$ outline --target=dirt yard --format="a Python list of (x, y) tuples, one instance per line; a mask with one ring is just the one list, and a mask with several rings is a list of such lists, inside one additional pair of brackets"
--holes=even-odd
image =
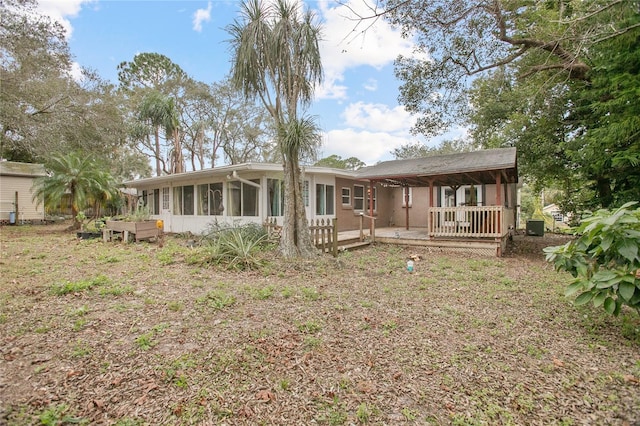
[[(78, 239), (61, 226), (1, 227), (0, 292), (0, 424), (185, 425), (400, 425), (640, 425), (640, 319), (630, 311), (615, 319), (591, 307), (577, 309), (562, 295), (570, 276), (557, 273), (543, 259), (540, 248), (565, 241), (556, 237), (516, 237), (506, 257), (500, 259), (430, 253), (425, 249), (379, 246), (316, 260), (286, 263), (273, 257), (259, 270), (235, 272), (191, 263), (195, 252), (179, 237), (169, 237), (162, 249), (155, 243), (129, 244)], [(413, 274), (405, 270), (408, 256), (419, 255)]]

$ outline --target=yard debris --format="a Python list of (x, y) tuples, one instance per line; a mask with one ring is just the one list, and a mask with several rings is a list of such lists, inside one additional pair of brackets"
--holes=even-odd
[[(19, 227), (2, 230), (4, 265), (2, 272), (0, 330), (0, 421), (9, 424), (36, 424), (45, 411), (89, 424), (123, 423), (168, 424), (399, 424), (410, 420), (445, 424), (457, 419), (492, 425), (506, 419), (515, 424), (552, 423), (634, 424), (640, 420), (640, 377), (637, 371), (640, 320), (623, 312), (625, 323), (590, 315), (587, 322), (563, 296), (564, 280), (544, 260), (538, 246), (529, 245), (530, 255), (511, 251), (507, 257), (480, 261), (469, 255), (444, 254), (413, 246), (388, 249), (382, 244), (335, 259), (323, 256), (295, 267), (270, 254), (268, 266), (259, 270), (241, 271), (189, 264), (185, 241), (197, 237), (166, 235), (166, 245), (178, 252), (170, 268), (161, 264), (158, 251), (145, 245), (76, 244), (71, 233)], [(110, 277), (106, 284), (62, 297), (49, 291), (55, 283), (84, 279), (100, 274)], [(416, 263), (415, 286), (407, 284), (407, 275), (398, 269), (409, 260)], [(155, 344), (144, 350), (135, 341), (146, 333)], [(232, 305), (198, 302), (217, 300), (219, 295), (235, 299)], [(499, 415), (485, 407), (500, 407)], [(36, 260), (24, 254), (40, 253)]]

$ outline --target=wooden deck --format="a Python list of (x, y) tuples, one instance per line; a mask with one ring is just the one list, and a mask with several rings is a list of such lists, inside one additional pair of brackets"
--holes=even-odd
[[(508, 234), (501, 238), (489, 237), (429, 237), (429, 229), (426, 227), (415, 227), (407, 230), (403, 227), (385, 227), (383, 228), (376, 228), (374, 233), (376, 243), (426, 247), (429, 251), (444, 252), (459, 252), (470, 253), (488, 256), (501, 256), (506, 245)], [(360, 236), (360, 230), (338, 232), (338, 246), (341, 247), (350, 242), (359, 240)], [(364, 231), (364, 237), (366, 241), (372, 241), (369, 228)]]

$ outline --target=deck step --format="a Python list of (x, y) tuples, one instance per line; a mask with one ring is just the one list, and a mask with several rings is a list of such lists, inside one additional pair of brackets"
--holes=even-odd
[(356, 250), (370, 245), (370, 242), (366, 242), (356, 241), (358, 242), (354, 242), (347, 244), (343, 244), (338, 247), (339, 252), (340, 251), (345, 251)]

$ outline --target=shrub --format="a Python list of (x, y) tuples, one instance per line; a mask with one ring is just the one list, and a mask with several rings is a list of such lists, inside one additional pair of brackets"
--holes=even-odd
[(568, 271), (575, 278), (565, 291), (566, 296), (577, 294), (574, 305), (583, 305), (591, 302), (597, 307), (602, 306), (608, 314), (618, 315), (623, 305), (628, 305), (640, 314), (640, 208), (629, 209), (638, 202), (630, 202), (613, 211), (602, 209), (583, 218), (575, 233), (577, 238), (562, 246), (544, 248), (547, 261), (553, 262), (556, 270)]
[(249, 269), (261, 266), (261, 260), (257, 255), (263, 248), (267, 246), (267, 234), (263, 227), (256, 224), (251, 224), (235, 226), (227, 228), (222, 228), (214, 224), (204, 236), (202, 242), (205, 248), (206, 255), (204, 261), (211, 263), (220, 263), (224, 264), (231, 269)]

